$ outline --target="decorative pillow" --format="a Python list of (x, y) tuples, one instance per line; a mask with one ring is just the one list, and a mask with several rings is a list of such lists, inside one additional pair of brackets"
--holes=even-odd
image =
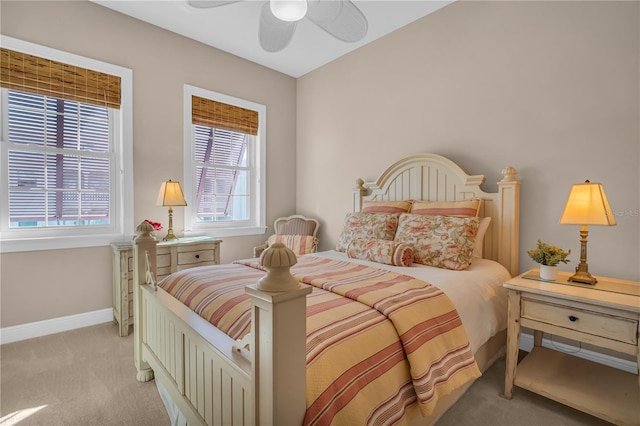
[(364, 201), (362, 207), (361, 212), (366, 213), (407, 213), (411, 210), (412, 202), (411, 200), (405, 200), (403, 201)]
[(344, 221), (343, 230), (338, 239), (336, 246), (337, 251), (345, 252), (350, 242), (355, 238), (393, 240), (397, 228), (398, 222), (399, 214), (374, 213), (368, 213), (356, 212), (347, 214)]
[(455, 270), (464, 270), (470, 265), (476, 236), (479, 228), (480, 218), (474, 217), (460, 217), (402, 214), (399, 220), (395, 241), (410, 245), (414, 252), (414, 262), (426, 265)]
[(348, 257), (360, 259), (380, 263), (397, 266), (411, 266), (414, 259), (413, 250), (409, 245), (397, 242), (385, 240), (360, 238), (355, 238), (349, 244), (347, 250)]
[(471, 200), (449, 201), (415, 201), (412, 206), (411, 212), (412, 214), (433, 215), (438, 215), (460, 217), (477, 217), (480, 207), (480, 199), (473, 199)]
[(297, 255), (302, 255), (315, 252), (317, 244), (319, 240), (311, 235), (283, 235), (275, 234), (270, 236), (267, 242), (268, 247), (277, 242), (282, 243)]
[(473, 252), (472, 256), (476, 258), (483, 258), (483, 240), (491, 221), (491, 217), (484, 217), (480, 219), (480, 222), (477, 235), (476, 235)]

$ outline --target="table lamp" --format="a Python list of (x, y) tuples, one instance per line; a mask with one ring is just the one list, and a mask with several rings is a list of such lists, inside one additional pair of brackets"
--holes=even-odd
[(166, 237), (163, 238), (163, 241), (174, 240), (178, 238), (174, 235), (172, 222), (173, 216), (173, 212), (172, 207), (177, 206), (186, 206), (187, 204), (184, 197), (182, 189), (179, 182), (170, 180), (162, 183), (160, 189), (157, 200), (157, 205), (165, 206), (169, 207), (168, 213), (169, 217), (168, 231)]
[(561, 224), (573, 224), (582, 226), (580, 231), (581, 241), (580, 263), (576, 268), (576, 273), (569, 278), (569, 281), (590, 284), (595, 284), (598, 280), (590, 274), (588, 270), (587, 259), (587, 247), (588, 225), (601, 225), (612, 226), (616, 225), (615, 219), (613, 215), (605, 194), (602, 184), (598, 183), (591, 183), (588, 179), (582, 184), (573, 184), (562, 215), (559, 222)]

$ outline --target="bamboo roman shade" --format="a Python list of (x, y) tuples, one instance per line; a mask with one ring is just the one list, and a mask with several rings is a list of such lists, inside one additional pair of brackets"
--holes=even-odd
[(258, 112), (212, 100), (194, 96), (192, 96), (192, 124), (244, 133), (244, 134), (257, 135), (258, 127)]
[(7, 49), (1, 47), (0, 68), (0, 86), (4, 88), (19, 90), (26, 92), (96, 105), (119, 109), (121, 100), (120, 77), (23, 53)]

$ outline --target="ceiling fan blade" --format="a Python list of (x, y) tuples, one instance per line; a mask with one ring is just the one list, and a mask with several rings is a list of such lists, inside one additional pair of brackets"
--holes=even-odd
[(234, 3), (241, 1), (242, 0), (187, 0), (189, 5), (198, 8), (211, 8), (221, 6)]
[(262, 5), (259, 28), (259, 40), (262, 47), (265, 51), (272, 52), (277, 52), (285, 48), (291, 41), (298, 22), (289, 22), (280, 20), (273, 15), (270, 9), (269, 1)]
[(342, 9), (342, 0), (335, 1), (311, 0), (307, 1), (308, 8), (306, 16), (314, 22), (328, 21), (336, 19)]
[(368, 22), (366, 18), (357, 6), (349, 0), (308, 0), (308, 11), (306, 17), (329, 34), (340, 40), (347, 42), (355, 42), (364, 38), (368, 30)]

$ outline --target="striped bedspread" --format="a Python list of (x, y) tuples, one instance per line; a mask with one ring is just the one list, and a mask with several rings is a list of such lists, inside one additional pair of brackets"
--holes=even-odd
[[(290, 272), (300, 281), (313, 286), (313, 292), (307, 296), (307, 410), (304, 423), (308, 425), (349, 424), (387, 425), (408, 423), (407, 409), (417, 403), (423, 416), (431, 415), (439, 396), (446, 394), (480, 376), (463, 326), (456, 310), (446, 295), (436, 287), (414, 278), (389, 271), (345, 261), (303, 255)], [(195, 268), (176, 273), (166, 278), (158, 285), (234, 339), (241, 338), (251, 330), (250, 301), (244, 290), (245, 285), (254, 283), (265, 274), (256, 261), (245, 261), (241, 263)]]

